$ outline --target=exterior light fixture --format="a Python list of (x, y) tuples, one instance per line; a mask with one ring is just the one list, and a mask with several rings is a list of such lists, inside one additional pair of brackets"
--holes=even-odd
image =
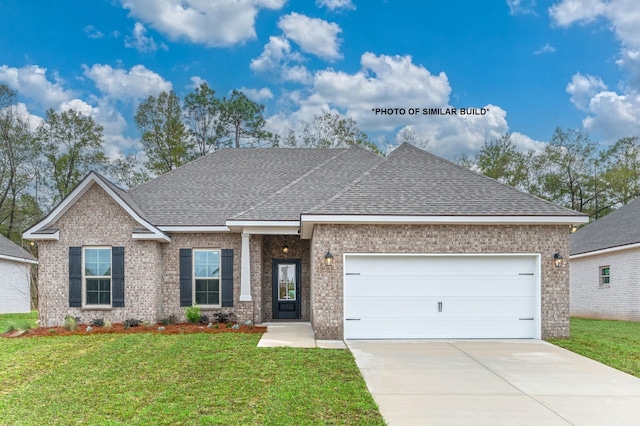
[(328, 250), (324, 257), (325, 262), (326, 266), (332, 266), (334, 257), (330, 252)]
[(282, 251), (283, 253), (288, 254), (290, 250), (289, 247), (285, 245), (284, 247), (283, 245)]
[(572, 225), (570, 231), (571, 233), (575, 233), (577, 231), (578, 227), (576, 225)]
[(560, 267), (563, 266), (563, 256), (559, 253), (555, 253), (553, 257), (554, 257), (554, 263), (556, 267)]

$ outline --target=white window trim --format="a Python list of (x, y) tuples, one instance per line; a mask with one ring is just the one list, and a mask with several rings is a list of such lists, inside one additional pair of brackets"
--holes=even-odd
[[(599, 287), (602, 288), (606, 288), (610, 287), (611, 279), (611, 269), (610, 265), (603, 265), (605, 266), (600, 266), (598, 270), (598, 277)], [(607, 279), (608, 278), (609, 282), (605, 283), (603, 282), (603, 278), (606, 277), (602, 273), (604, 269), (608, 269), (610, 274), (606, 275)]]
[[(192, 296), (193, 304), (201, 307), (206, 309), (215, 308), (221, 308), (222, 298), (222, 250), (219, 248), (193, 248), (192, 251)], [(208, 252), (206, 251), (217, 252), (218, 254), (220, 264), (218, 276), (219, 302), (217, 305), (212, 305), (196, 304), (196, 277), (195, 273), (196, 271), (195, 266), (196, 252)], [(215, 277), (198, 277), (198, 279), (215, 279)]]
[[(113, 267), (112, 246), (83, 246), (82, 249), (82, 307), (92, 309), (111, 309), (113, 306)], [(85, 258), (86, 260), (85, 251), (88, 249), (109, 249), (110, 255), (111, 272), (112, 276), (91, 276), (91, 278), (96, 278), (101, 279), (108, 278), (110, 281), (110, 304), (87, 304), (86, 299), (86, 275)]]

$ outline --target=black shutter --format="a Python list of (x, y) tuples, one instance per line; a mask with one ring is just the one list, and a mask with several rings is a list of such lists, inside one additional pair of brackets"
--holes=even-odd
[(222, 295), (221, 302), (221, 307), (233, 307), (233, 249), (223, 249), (221, 253), (221, 282), (222, 280), (221, 291)]
[(192, 306), (193, 297), (192, 296), (192, 250), (188, 248), (180, 249), (180, 307)]
[(112, 307), (125, 307), (124, 275), (124, 247), (112, 247)]
[(69, 247), (69, 307), (82, 307), (82, 247)]

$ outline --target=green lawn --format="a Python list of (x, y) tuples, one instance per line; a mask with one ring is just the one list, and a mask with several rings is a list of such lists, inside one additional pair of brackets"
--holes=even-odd
[(552, 343), (638, 377), (640, 377), (640, 323), (634, 322), (598, 320), (593, 320), (573, 318), (571, 322), (571, 338), (564, 340), (548, 340)]
[(380, 425), (384, 423), (349, 351), (337, 350), (281, 348), (256, 348), (260, 335), (228, 333), (219, 334), (163, 335), (137, 334), (0, 339), (0, 424), (5, 425), (150, 425), (269, 424), (274, 425), (345, 424)]
[(38, 315), (37, 311), (32, 311), (31, 313), (17, 314), (0, 314), (0, 334), (4, 333), (12, 327), (15, 329), (21, 329), (32, 328), (36, 326), (36, 322), (38, 319)]

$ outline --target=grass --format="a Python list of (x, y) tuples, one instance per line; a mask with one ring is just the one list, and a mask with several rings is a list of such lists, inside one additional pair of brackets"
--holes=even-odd
[(30, 313), (14, 314), (0, 314), (0, 334), (4, 333), (11, 330), (20, 330), (32, 328), (36, 326), (36, 322), (38, 319), (38, 315), (37, 311), (31, 311)]
[(337, 350), (282, 348), (256, 348), (260, 335), (236, 334), (193, 334), (187, 335), (122, 334), (109, 335), (0, 339), (0, 424), (15, 425), (191, 425), (236, 424), (287, 425), (344, 424), (380, 425), (384, 423), (349, 351)]
[(640, 323), (634, 322), (603, 320), (596, 320), (571, 318), (571, 338), (564, 340), (548, 340), (552, 343), (640, 378)]

